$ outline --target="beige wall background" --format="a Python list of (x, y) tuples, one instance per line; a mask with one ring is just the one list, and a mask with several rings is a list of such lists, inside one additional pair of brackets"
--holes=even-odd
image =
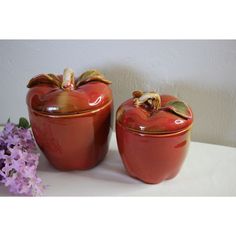
[(0, 45), (0, 121), (3, 125), (10, 116), (13, 121), (17, 121), (20, 116), (27, 116), (27, 109), (25, 103), (25, 98), (27, 91), (26, 84), (31, 77), (43, 72), (61, 73), (65, 67), (72, 67), (77, 75), (88, 69), (95, 68), (100, 70), (113, 82), (112, 86), (116, 110), (120, 103), (131, 96), (132, 91), (136, 89), (149, 90), (156, 90), (162, 93), (168, 93), (180, 97), (188, 103), (194, 111), (195, 119), (192, 136), (193, 140), (198, 141), (232, 146), (236, 146), (236, 41), (218, 40), (124, 40), (68, 40), (35, 40), (31, 41), (27, 40), (17, 41), (1, 40)]

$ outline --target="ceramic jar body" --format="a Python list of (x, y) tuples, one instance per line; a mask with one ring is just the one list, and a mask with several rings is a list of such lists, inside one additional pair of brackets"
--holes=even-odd
[(129, 175), (141, 180), (146, 183), (156, 184), (168, 179), (174, 178), (179, 172), (187, 153), (188, 148), (190, 141), (190, 133), (192, 125), (193, 117), (191, 108), (185, 103), (172, 95), (160, 95), (155, 92), (151, 92), (133, 91), (133, 98), (129, 99), (121, 104), (116, 113), (116, 134), (119, 151), (124, 165)]
[(175, 134), (167, 135), (155, 135), (143, 134), (131, 131), (123, 127), (118, 122), (116, 125), (116, 133), (118, 146), (121, 157), (124, 165), (127, 171), (131, 176), (139, 179), (146, 183), (156, 184), (168, 179), (174, 178), (179, 172), (187, 153), (190, 141), (190, 130), (183, 131)]
[(77, 170), (88, 169), (93, 167), (103, 160), (108, 150), (111, 114), (112, 110), (112, 103), (110, 103), (97, 111), (86, 114), (82, 114), (58, 117), (54, 116), (43, 115), (29, 108), (29, 115), (33, 133), (36, 141), (38, 145), (49, 161), (54, 167), (60, 170)]
[(74, 73), (70, 68), (65, 68), (63, 75), (47, 74), (41, 74), (31, 79), (28, 84), (29, 89), (26, 100), (28, 107), (30, 121), (35, 139), (38, 145), (49, 161), (54, 167), (60, 170), (82, 170), (91, 168), (95, 166), (103, 160), (108, 150), (110, 127), (112, 115), (113, 107), (112, 91), (109, 87), (110, 81), (106, 80), (104, 76), (99, 72), (95, 70), (91, 70), (84, 73), (78, 78), (74, 78)]

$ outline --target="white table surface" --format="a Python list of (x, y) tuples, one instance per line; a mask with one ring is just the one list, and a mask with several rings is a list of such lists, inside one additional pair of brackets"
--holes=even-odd
[[(110, 148), (105, 160), (96, 167), (87, 171), (60, 172), (53, 168), (47, 161), (44, 156), (40, 156), (40, 163), (38, 169), (38, 174), (43, 180), (44, 184), (48, 186), (44, 192), (44, 196), (236, 196), (236, 148), (195, 142), (191, 142), (188, 154), (180, 173), (174, 179), (166, 181), (156, 185), (149, 185), (128, 176), (121, 161), (117, 148), (115, 135), (113, 132), (110, 144)], [(11, 196), (5, 188), (6, 187), (0, 186), (0, 196)]]

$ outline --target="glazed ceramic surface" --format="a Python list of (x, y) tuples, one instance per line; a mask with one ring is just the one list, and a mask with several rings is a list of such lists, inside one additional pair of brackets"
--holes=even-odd
[(190, 141), (190, 132), (193, 119), (192, 112), (189, 106), (175, 97), (167, 95), (158, 96), (154, 93), (141, 93), (135, 92), (133, 98), (126, 101), (118, 108), (116, 116), (116, 134), (118, 147), (122, 160), (127, 171), (130, 175), (147, 183), (159, 183), (164, 180), (170, 179), (176, 176), (180, 170), (187, 153), (188, 148)]
[(96, 71), (89, 71), (81, 75), (78, 79), (74, 79), (73, 71), (66, 69), (63, 76), (58, 76), (51, 74), (43, 74), (31, 79), (28, 85), (29, 89), (27, 96), (27, 102), (30, 120), (32, 127), (33, 134), (38, 145), (49, 161), (55, 168), (62, 170), (73, 170), (88, 169), (93, 167), (103, 160), (108, 150), (109, 141), (110, 125), (111, 120), (113, 103), (111, 90), (108, 85), (110, 82), (105, 79), (103, 75)]

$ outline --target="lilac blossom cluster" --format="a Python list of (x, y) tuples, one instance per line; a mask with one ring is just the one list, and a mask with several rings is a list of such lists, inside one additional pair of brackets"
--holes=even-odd
[(10, 122), (8, 122), (0, 133), (0, 184), (4, 185), (8, 188), (11, 193), (29, 196), (41, 195), (44, 187), (42, 184), (42, 180), (37, 176), (37, 168), (39, 160), (39, 155), (30, 129), (26, 128), (20, 127)]

